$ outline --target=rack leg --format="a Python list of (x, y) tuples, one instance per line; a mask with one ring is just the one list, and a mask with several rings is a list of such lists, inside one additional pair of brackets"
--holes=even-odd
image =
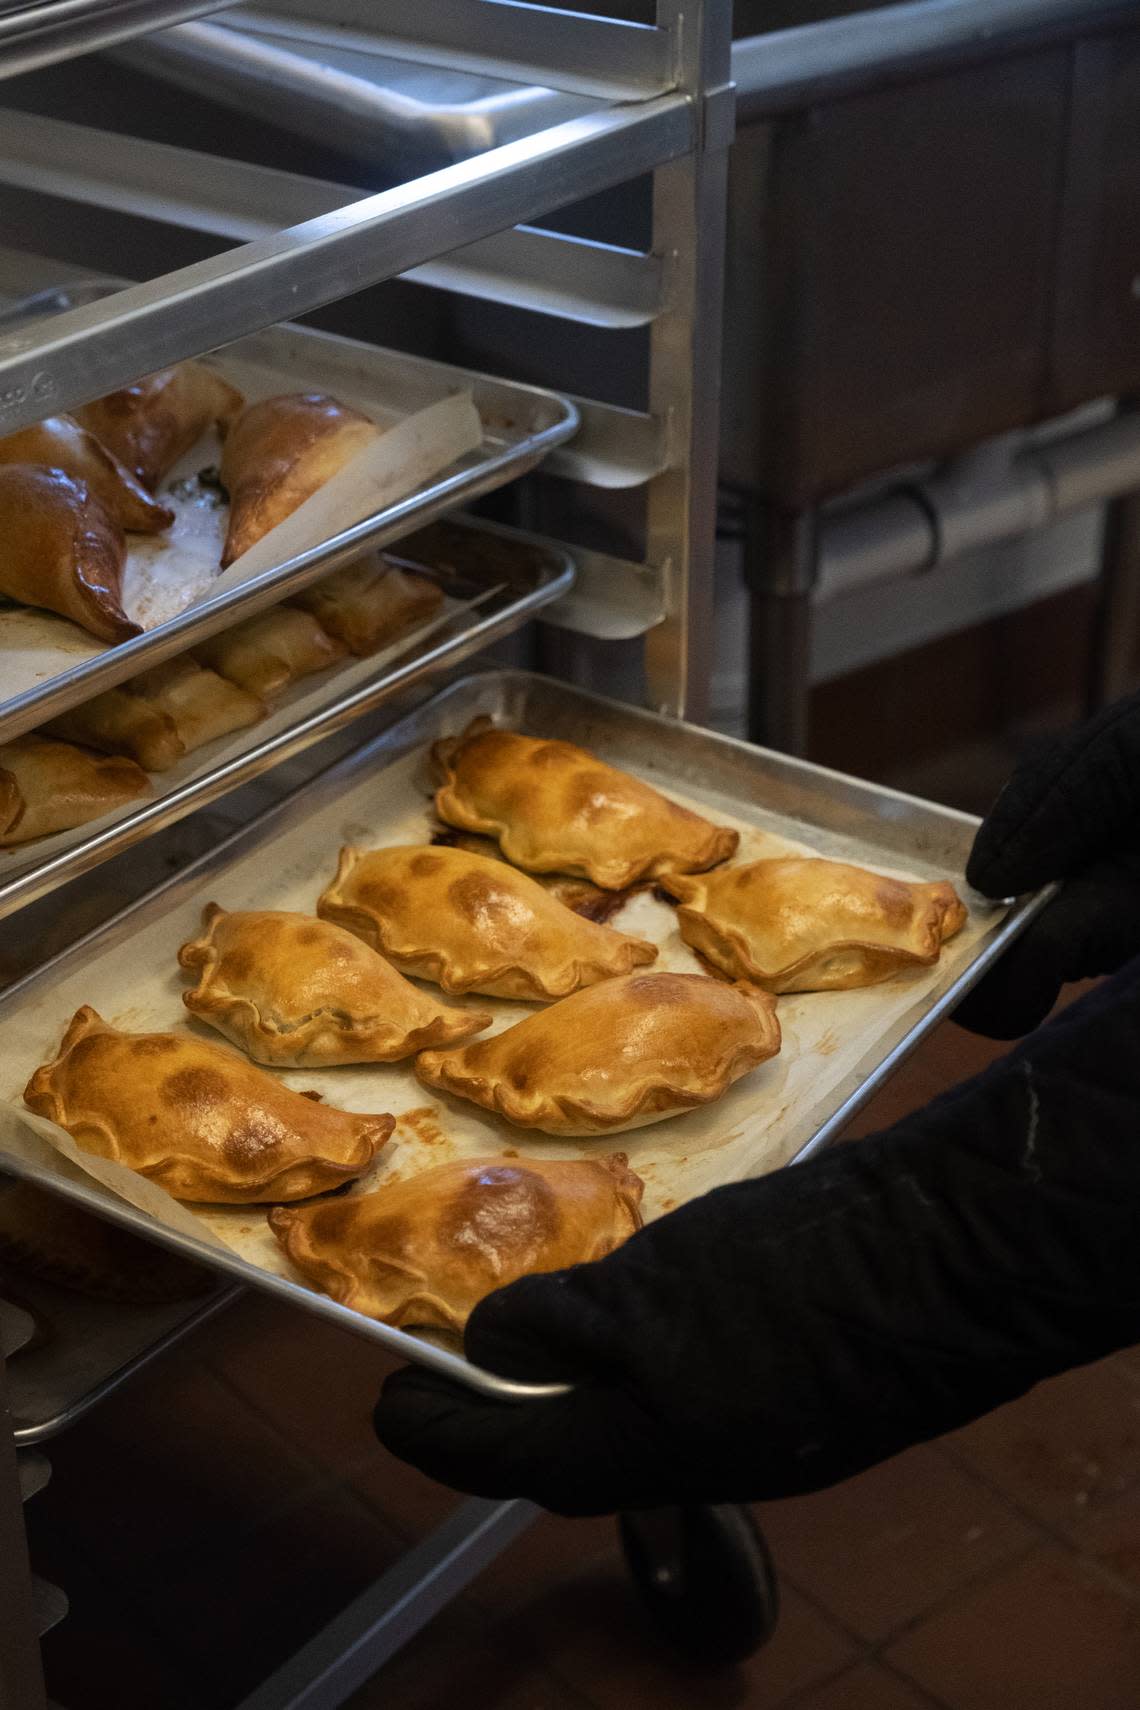
[(525, 1501), (495, 1502), (473, 1498), (461, 1504), (443, 1524), (408, 1553), (238, 1706), (236, 1710), (336, 1710), (518, 1536), (540, 1513), (535, 1506)]
[(27, 1547), (16, 1450), (6, 1403), (4, 1357), (0, 1353), (0, 1710), (44, 1710), (46, 1700)]
[(745, 574), (750, 589), (749, 704), (749, 739), (795, 756), (807, 753), (812, 619), (812, 589), (816, 574), (816, 517), (814, 511), (784, 512), (757, 503), (748, 508), (744, 538)]

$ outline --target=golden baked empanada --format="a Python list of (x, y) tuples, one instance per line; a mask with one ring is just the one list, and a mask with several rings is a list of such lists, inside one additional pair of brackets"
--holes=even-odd
[(239, 416), (226, 440), (220, 473), (230, 498), (230, 519), (221, 565), (227, 567), (288, 516), (383, 431), (364, 414), (326, 394), (297, 394), (274, 396), (252, 404)]
[(30, 734), (0, 745), (0, 846), (19, 844), (80, 826), (150, 792), (146, 775), (131, 759), (100, 756), (66, 743)]
[(733, 1082), (780, 1050), (780, 1029), (771, 995), (752, 987), (726, 985), (705, 975), (649, 972), (604, 981), (529, 1017), (491, 1038), (450, 1051), (425, 1051), (416, 1059), (416, 1074), (425, 1084), (468, 1099), (518, 1125), (557, 1135), (580, 1136), (636, 1128), (719, 1098)]
[(136, 1235), (51, 1192), (24, 1181), (0, 1180), (0, 1263), (86, 1295), (119, 1302), (145, 1304), (188, 1299), (209, 1292), (214, 1283), (211, 1271)]
[(140, 626), (128, 619), (120, 603), (126, 551), (125, 536), (117, 523), (87, 486), (60, 471), (23, 464), (0, 466), (0, 594), (34, 607), (49, 610), (69, 619), (102, 641), (117, 642), (141, 634)]
[(203, 362), (187, 361), (155, 373), (74, 411), (79, 421), (148, 488), (152, 488), (209, 427), (214, 426), (223, 437), (244, 404), (243, 395)]
[(240, 1204), (299, 1199), (330, 1189), (361, 1174), (390, 1135), (395, 1121), (390, 1115), (353, 1115), (295, 1093), (230, 1049), (178, 1033), (120, 1033), (86, 1005), (73, 1016), (55, 1059), (35, 1070), (23, 1094), (29, 1109), (63, 1127), (83, 1150), (130, 1167), (184, 1201)]
[(682, 939), (730, 977), (749, 980), (776, 993), (847, 989), (878, 983), (905, 968), (935, 963), (943, 943), (961, 928), (968, 914), (949, 882), (913, 883), (886, 877), (852, 865), (812, 857), (763, 860), (701, 876), (670, 875), (662, 880), (662, 888), (680, 900), (678, 919)]
[(529, 1273), (553, 1270), (605, 1257), (641, 1226), (639, 1207), (644, 1185), (620, 1153), (594, 1161), (555, 1161), (490, 1158), (449, 1162), (367, 1194), (350, 1195), (304, 1208), (272, 1208), (269, 1223), (292, 1263), (311, 1281), (342, 1304), (388, 1324), (462, 1329), (471, 1311), (485, 1295)]
[(339, 926), (301, 914), (281, 911), (228, 912), (211, 903), (204, 912), (202, 935), (180, 947), (179, 962), (185, 969), (200, 970), (198, 985), (182, 995), (185, 1007), (242, 1046), (256, 1061), (279, 1067), (312, 1067), (398, 1060), (426, 1047), (457, 1043), (490, 1025), (490, 1014), (447, 1006), (414, 987), (373, 950)]
[(255, 615), (199, 645), (195, 650), (198, 660), (224, 678), (262, 699), (271, 699), (300, 678), (327, 668), (345, 655), (346, 647), (327, 633), (314, 616), (300, 608), (281, 605)]
[(117, 458), (90, 432), (71, 415), (53, 416), (0, 440), (0, 465), (31, 464), (61, 470), (72, 478), (85, 482), (122, 529), (155, 534), (171, 525), (175, 513), (158, 502)]
[(57, 717), (42, 728), (46, 733), (84, 744), (103, 753), (126, 756), (148, 771), (164, 771), (185, 755), (186, 750), (173, 719), (164, 711), (123, 685), (109, 690)]
[(154, 667), (132, 679), (126, 687), (129, 693), (170, 718), (186, 753), (192, 752), (206, 743), (250, 726), (265, 716), (266, 709), (262, 700), (184, 655)]
[(435, 796), (436, 811), (447, 824), (496, 837), (509, 861), (530, 871), (581, 874), (605, 889), (622, 889), (639, 880), (671, 872), (704, 869), (731, 856), (740, 841), (737, 831), (717, 826), (663, 796), (648, 785), (568, 742), (543, 740), (492, 727), (487, 719), (476, 719), (459, 738), (444, 739), (433, 747), (433, 760), (443, 781)]
[(412, 976), (433, 981), (450, 993), (472, 992), (528, 1000), (553, 1000), (656, 959), (656, 946), (577, 916), (535, 881), (503, 863), (456, 848), (424, 846), (366, 850), (342, 848), (337, 876), (318, 901), (318, 914), (344, 925)]
[(292, 601), (316, 617), (326, 631), (340, 641), (356, 656), (368, 656), (436, 613), (443, 599), (441, 590), (428, 578), (387, 566), (382, 561), (361, 560), (336, 571), (295, 596)]

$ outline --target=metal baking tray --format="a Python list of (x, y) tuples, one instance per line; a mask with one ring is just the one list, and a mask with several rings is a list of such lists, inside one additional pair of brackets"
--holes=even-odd
[(348, 659), (294, 686), (260, 723), (205, 748), (175, 774), (151, 774), (156, 793), (125, 806), (118, 814), (67, 834), (0, 851), (0, 920), (8, 915), (263, 772), (444, 668), (452, 666), (522, 625), (543, 606), (564, 594), (573, 583), (574, 565), (570, 554), (523, 532), (468, 518), (454, 518), (430, 525), (385, 553), (390, 562), (431, 575), (459, 604), (446, 623), (377, 657), (375, 675), (367, 674), (367, 662)]
[(47, 1327), (43, 1342), (16, 1350), (5, 1366), (6, 1398), (14, 1439), (19, 1449), (44, 1442), (72, 1424), (134, 1373), (233, 1301), (242, 1292), (238, 1286), (218, 1277), (212, 1291), (188, 1300), (158, 1304), (115, 1303), (56, 1286), (12, 1269), (10, 1285), (0, 1276), (0, 1295), (9, 1285), (25, 1310), (30, 1310)]
[[(972, 817), (522, 672), (492, 672), (459, 681), (0, 997), (0, 1028), (9, 1026), (9, 1058), (20, 1077), (38, 1059), (24, 1056), (81, 1001), (106, 1002), (110, 1013), (123, 986), (123, 957), (173, 963), (174, 936), (217, 889), (230, 907), (244, 907), (242, 885), (255, 887), (259, 906), (313, 906), (293, 899), (315, 895), (316, 875), (331, 871), (337, 840), (408, 841), (412, 815), (426, 829), (426, 796), (420, 771), (425, 745), (485, 712), (506, 725), (578, 741), (677, 796), (745, 827), (754, 844), (797, 847), (919, 875), (960, 877), (977, 822)], [(645, 1178), (651, 1214), (713, 1185), (807, 1157), (830, 1140), (923, 1036), (946, 1015), (1042, 905), (1040, 895), (1003, 908), (971, 895), (972, 919), (933, 970), (861, 992), (813, 994), (780, 1000), (789, 1059), (738, 1083), (718, 1104), (613, 1139)], [(163, 1227), (38, 1141), (39, 1156), (12, 1104), (0, 1104), (0, 1149), (4, 1166), (302, 1308), (490, 1394), (514, 1398), (559, 1388), (518, 1384), (481, 1371), (448, 1349), (374, 1322), (233, 1251), (215, 1248), (197, 1234)], [(488, 1149), (486, 1113), (468, 1117), (442, 1106), (443, 1140), (461, 1150)], [(334, 1083), (305, 1070), (305, 1081), (351, 1108), (386, 1108), (366, 1081)], [(157, 967), (128, 987), (136, 1025), (169, 1025), (147, 1019), (145, 983), (163, 981), (162, 1015), (174, 1014), (175, 982)], [(393, 1110), (410, 1109), (408, 1089), (387, 1080)], [(437, 1163), (442, 1153), (417, 1151), (413, 1127), (409, 1158)], [(647, 891), (625, 906), (663, 909)], [(524, 1144), (541, 1151), (548, 1137), (528, 1134)], [(271, 869), (277, 878), (266, 892), (261, 875)], [(645, 930), (641, 920), (622, 919), (629, 930)], [(256, 1241), (252, 1218), (240, 1235)], [(329, 1077), (373, 1072), (331, 1070)], [(18, 1096), (14, 1078), (2, 1097)]]
[[(210, 636), (241, 618), (290, 596), (367, 548), (388, 543), (523, 474), (576, 431), (579, 419), (575, 405), (558, 394), (288, 323), (244, 338), (215, 354), (216, 366), (251, 396), (265, 396), (276, 390), (323, 390), (387, 422), (459, 390), (470, 390), (485, 429), (481, 447), (418, 491), (269, 570), (254, 575), (231, 591), (200, 600), (135, 639), (105, 647), (86, 637), (75, 663), (17, 692), (4, 693), (3, 652), (0, 648), (0, 740), (10, 739)], [(67, 304), (86, 289), (104, 292), (106, 280), (66, 284), (31, 299), (38, 312)], [(20, 304), (7, 306), (6, 317), (20, 317)]]

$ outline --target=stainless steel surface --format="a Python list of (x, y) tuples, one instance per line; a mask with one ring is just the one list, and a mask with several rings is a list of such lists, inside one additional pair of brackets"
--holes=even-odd
[(46, 1441), (72, 1424), (136, 1372), (231, 1303), (241, 1291), (217, 1279), (214, 1289), (193, 1299), (155, 1305), (139, 1305), (101, 1300), (21, 1275), (17, 1279), (21, 1293), (42, 1317), (48, 1330), (42, 1345), (19, 1352), (7, 1365), (8, 1406), (15, 1444), (22, 1450)]
[(53, 410), (67, 409), (178, 360), (229, 344), (239, 337), (436, 258), (442, 249), (451, 250), (637, 175), (685, 153), (695, 143), (695, 105), (683, 94), (672, 94), (578, 118), (209, 259), (0, 339), (0, 427), (11, 432)]
[(45, 1488), (50, 1481), (51, 1467), (46, 1455), (36, 1448), (27, 1448), (19, 1451), (18, 1458), (19, 1481), (22, 1500), (26, 1502)]
[[(448, 625), (418, 643), (413, 638), (406, 653), (374, 679), (360, 686), (339, 689), (336, 668), (328, 674), (326, 700), (286, 729), (259, 738), (257, 725), (250, 728), (244, 751), (176, 785), (164, 787), (158, 777), (155, 793), (63, 851), (37, 860), (34, 846), (8, 852), (8, 861), (0, 861), (0, 918), (5, 917), (253, 778), (380, 705), (466, 659), (519, 626), (573, 586), (574, 564), (565, 551), (517, 531), (469, 520), (456, 523), (452, 533), (469, 539), (468, 569), (443, 580), (453, 593), (476, 592), (486, 603), (458, 613)], [(445, 542), (434, 557), (423, 538), (418, 554), (414, 540), (390, 555), (397, 564), (430, 571), (462, 554)]]
[[(420, 491), (221, 595), (201, 600), (171, 620), (130, 641), (106, 649), (18, 695), (0, 699), (0, 739), (13, 737), (149, 666), (183, 651), (240, 618), (295, 593), (335, 566), (354, 559), (364, 546), (381, 546), (491, 490), (529, 468), (576, 429), (578, 417), (573, 405), (541, 389), (518, 385), (304, 328), (281, 326), (237, 346), (232, 355), (281, 372), (282, 377), (388, 407), (399, 400), (411, 408), (468, 385), (486, 428), (482, 447), (457, 468), (436, 478)], [(536, 604), (564, 588), (551, 588), (546, 577), (538, 575), (528, 593)], [(502, 604), (492, 613), (480, 614), (486, 625), (510, 615)], [(519, 608), (519, 622), (532, 610), (529, 602)], [(481, 644), (491, 635), (489, 628), (473, 636)]]
[[(367, 193), (358, 188), (10, 109), (0, 118), (0, 183), (245, 242), (329, 212)], [(519, 225), (403, 274), (410, 281), (598, 326), (629, 327), (646, 324), (657, 312), (663, 279), (660, 258), (621, 247)]]
[[(706, 125), (701, 150), (660, 169), (654, 177), (653, 214), (655, 242), (665, 241), (672, 259), (669, 298), (651, 328), (649, 403), (651, 415), (666, 426), (669, 462), (648, 488), (646, 560), (660, 569), (664, 582), (666, 619), (647, 633), (645, 667), (649, 701), (658, 710), (700, 722), (708, 717), (718, 464), (716, 453), (720, 408), (721, 336), (729, 126), (712, 135)], [(730, 82), (731, 10), (712, 1), (660, 0), (658, 17), (671, 23), (681, 37), (680, 77), (694, 100), (724, 91)]]
[(575, 547), (576, 573), (572, 589), (542, 610), (540, 621), (604, 640), (624, 640), (643, 635), (666, 619), (664, 577), (653, 566)]
[(540, 1515), (535, 1505), (519, 1500), (500, 1503), (474, 1497), (462, 1503), (436, 1530), (420, 1542), (239, 1705), (235, 1710), (334, 1710), (362, 1685)]
[(35, 1334), (35, 1321), (27, 1312), (10, 1301), (4, 1299), (0, 1292), (0, 1358), (8, 1359), (31, 1341)]
[(15, 76), (81, 54), (112, 45), (140, 33), (155, 30), (222, 9), (226, 0), (42, 0), (0, 10), (0, 78)]
[(928, 476), (901, 482), (887, 497), (822, 517), (819, 530), (817, 599), (823, 601), (893, 575), (922, 572), (955, 561), (967, 554), (1039, 530), (1077, 511), (1140, 488), (1140, 416), (1128, 411), (1075, 432), (1026, 443), (1021, 433), (987, 441)]
[(1032, 42), (1045, 46), (1053, 36), (1127, 21), (1136, 14), (1134, 0), (913, 0), (820, 22), (742, 39), (733, 45), (732, 68), (737, 87), (737, 120), (742, 126), (909, 77), (1019, 50)]
[(666, 418), (565, 393), (578, 412), (580, 426), (572, 441), (563, 442), (547, 456), (546, 471), (593, 487), (618, 489), (642, 486), (670, 467), (672, 456), (672, 423)]
[(185, 24), (129, 43), (113, 51), (115, 59), (183, 89), (282, 126), (326, 148), (333, 136), (340, 151), (383, 162), (383, 170), (412, 176), (545, 128), (590, 109), (590, 99), (553, 90), (449, 71), (342, 45), (331, 28), (318, 36), (316, 19), (304, 39), (239, 28), (233, 12), (218, 22)]
[[(457, 683), (129, 908), (0, 997), (0, 1027), (7, 1013), (176, 907), (180, 895), (220, 876), (229, 863), (260, 848), (271, 848), (277, 836), (306, 822), (316, 810), (338, 800), (365, 773), (370, 776), (478, 712), (490, 712), (503, 723), (592, 742), (607, 741), (652, 756), (657, 779), (684, 791), (686, 778), (743, 805), (763, 801), (767, 810), (787, 821), (791, 832), (804, 825), (872, 843), (888, 865), (892, 854), (911, 864), (964, 866), (977, 820), (741, 742), (611, 702), (523, 672), (497, 672), (469, 678)], [(95, 1183), (71, 1181), (5, 1152), (2, 1165), (172, 1248), (482, 1391), (507, 1398), (558, 1392), (558, 1386), (526, 1386), (481, 1371), (456, 1355), (397, 1330), (373, 1322), (284, 1278), (271, 1275), (231, 1253), (163, 1228)], [(882, 1076), (878, 1066), (868, 1081), (842, 1090), (824, 1120), (829, 1133), (858, 1110)], [(896, 1060), (934, 1025), (929, 1013), (884, 1042), (883, 1054)], [(1038, 902), (1018, 906), (993, 934), (994, 956), (1020, 933)], [(937, 1009), (943, 1013), (972, 981), (969, 967), (951, 985)]]
[(62, 1589), (33, 1574), (32, 1583), (38, 1634), (41, 1638), (65, 1617), (69, 1607), (68, 1598)]
[(341, 43), (433, 65), (529, 84), (539, 84), (612, 100), (638, 99), (672, 88), (676, 79), (676, 46), (672, 30), (619, 18), (498, 0), (389, 0), (378, 8), (373, 0), (337, 0), (334, 16), (313, 18), (311, 0), (272, 0), (268, 7), (239, 7), (230, 15), (241, 27)]

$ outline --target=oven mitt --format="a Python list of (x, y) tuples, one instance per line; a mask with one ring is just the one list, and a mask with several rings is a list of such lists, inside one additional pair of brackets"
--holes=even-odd
[(1140, 696), (1131, 696), (1019, 765), (978, 832), (967, 868), (968, 882), (989, 897), (1013, 896), (1061, 879), (1064, 887), (955, 1012), (955, 1021), (994, 1038), (1015, 1038), (1027, 1033), (1047, 1015), (1065, 982), (1113, 972), (1140, 951)]
[(651, 1224), (603, 1261), (527, 1278), (487, 1297), (469, 1320), (466, 1351), (477, 1364), (516, 1379), (573, 1383), (565, 1396), (517, 1403), (494, 1401), (413, 1367), (388, 1379), (375, 1415), (376, 1432), (391, 1450), (447, 1485), (494, 1498), (526, 1497), (568, 1516), (666, 1505), (772, 1499), (820, 1489), (989, 1411), (1051, 1375), (1140, 1339), (1140, 961), (1089, 994), (996, 1065), (888, 1131), (755, 1181), (724, 1187)]

